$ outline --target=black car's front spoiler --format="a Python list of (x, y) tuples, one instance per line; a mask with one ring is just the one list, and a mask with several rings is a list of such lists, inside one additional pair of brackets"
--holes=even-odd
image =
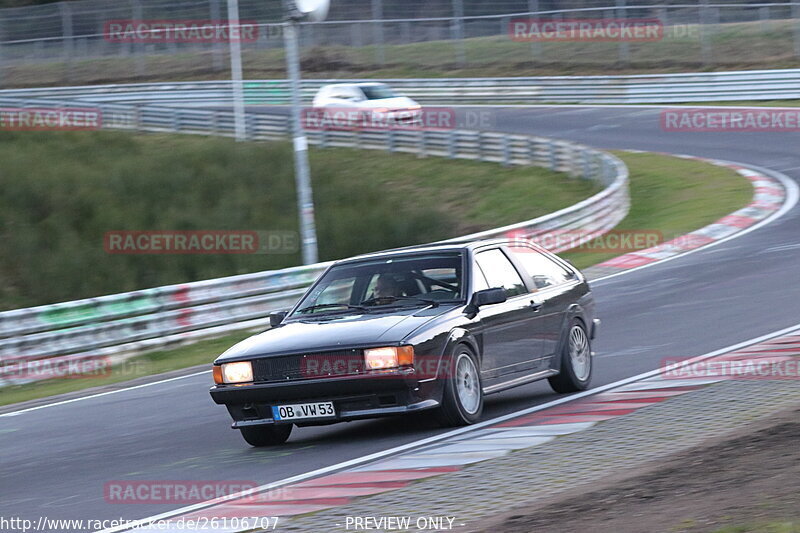
[[(338, 413), (335, 419), (318, 421), (319, 423), (330, 422), (336, 422), (372, 418), (404, 414), (434, 408), (440, 405), (438, 401), (429, 399), (402, 406), (384, 407), (346, 411), (342, 411)], [(270, 418), (261, 418), (263, 419), (234, 421), (231, 426), (234, 430), (244, 427), (271, 425), (276, 423), (274, 419)], [(309, 422), (315, 423), (317, 421), (311, 420)], [(302, 419), (299, 423), (303, 423)]]
[(420, 383), (413, 368), (380, 372), (373, 372), (356, 375), (262, 383), (251, 383), (239, 385), (217, 385), (210, 389), (211, 398), (218, 404), (234, 404), (258, 402), (262, 403), (281, 402), (321, 397), (338, 396), (343, 394), (378, 393), (386, 391), (406, 390), (417, 388)]
[(337, 415), (328, 419), (312, 419), (295, 421), (299, 425), (327, 424), (344, 421), (395, 415), (439, 407), (441, 395), (441, 383), (434, 379), (420, 379), (414, 368), (402, 368), (361, 374), (313, 379), (294, 380), (283, 382), (252, 383), (240, 385), (217, 385), (209, 390), (215, 403), (225, 405), (234, 420), (233, 428), (285, 423), (272, 418), (272, 406), (293, 404), (332, 401)]

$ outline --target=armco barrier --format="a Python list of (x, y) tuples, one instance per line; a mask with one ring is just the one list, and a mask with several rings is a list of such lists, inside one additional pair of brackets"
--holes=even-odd
[[(95, 355), (112, 356), (159, 345), (159, 339), (201, 338), (207, 331), (209, 336), (235, 330), (267, 325), (269, 312), (289, 307), (329, 264), (321, 264), (208, 280), (0, 313), (0, 385), (31, 380), (20, 376), (12, 362), (45, 359), (51, 363), (68, 362)], [(577, 204), (548, 215), (516, 224), (467, 236), (471, 240), (507, 235), (537, 235), (555, 230), (580, 229), (586, 232), (587, 239), (612, 229), (629, 212), (628, 170), (619, 159), (607, 153), (569, 142), (531, 136), (469, 131), (383, 130), (379, 131), (307, 131), (309, 142), (321, 146), (342, 146), (498, 162), (507, 165), (534, 165), (568, 173), (576, 178), (591, 179), (605, 186), (601, 192)], [(104, 128), (230, 136), (234, 136), (234, 124), (230, 112), (155, 106), (136, 106), (117, 104), (94, 104), (102, 111)], [(286, 138), (290, 130), (286, 116), (252, 113), (247, 120), (248, 137), (257, 140)], [(42, 99), (0, 98), (0, 107), (85, 107), (85, 102)]]
[[(528, 103), (624, 104), (770, 100), (800, 98), (800, 69), (771, 70), (612, 76), (555, 76), (492, 78), (390, 79), (323, 79), (302, 81), (303, 98), (307, 104), (323, 84), (365, 81), (384, 81), (402, 93), (428, 105)], [(188, 106), (229, 106), (232, 99), (231, 83), (227, 81), (177, 82), (1, 90), (0, 98), (35, 98), (78, 99), (85, 102), (171, 105)], [(244, 85), (245, 102), (249, 105), (288, 104), (288, 83), (284, 80), (248, 80)]]

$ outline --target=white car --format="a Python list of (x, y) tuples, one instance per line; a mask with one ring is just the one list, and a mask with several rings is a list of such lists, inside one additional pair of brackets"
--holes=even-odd
[(342, 111), (347, 118), (350, 126), (355, 122), (364, 127), (397, 126), (417, 126), (421, 124), (422, 114), (422, 109), (419, 104), (410, 98), (395, 94), (390, 87), (382, 83), (355, 83), (351, 84), (332, 84), (321, 87), (313, 101), (314, 108), (327, 108), (337, 111)]

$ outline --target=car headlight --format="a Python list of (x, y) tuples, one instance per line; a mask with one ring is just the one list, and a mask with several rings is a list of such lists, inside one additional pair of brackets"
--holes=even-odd
[(238, 383), (253, 382), (252, 362), (247, 361), (242, 362), (226, 363), (222, 364), (220, 370), (216, 371), (216, 366), (214, 374), (215, 382), (220, 383)]
[(414, 350), (412, 346), (402, 346), (398, 347), (387, 347), (373, 348), (364, 350), (364, 357), (367, 368), (371, 370), (394, 368), (413, 364), (414, 354)]

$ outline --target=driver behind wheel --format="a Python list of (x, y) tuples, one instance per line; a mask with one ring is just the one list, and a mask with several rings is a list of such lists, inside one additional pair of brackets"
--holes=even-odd
[(402, 296), (400, 286), (396, 278), (392, 274), (384, 273), (377, 278), (375, 287), (373, 293), (373, 297), (378, 298), (393, 297)]

